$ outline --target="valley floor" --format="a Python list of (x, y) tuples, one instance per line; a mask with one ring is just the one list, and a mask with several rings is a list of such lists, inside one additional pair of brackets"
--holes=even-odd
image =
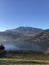
[(49, 65), (49, 55), (45, 55), (33, 54), (13, 54), (7, 53), (9, 54), (5, 54), (7, 55), (1, 58), (0, 59), (0, 65)]
[(46, 60), (27, 60), (19, 59), (7, 58), (0, 58), (0, 65), (49, 65), (49, 60), (45, 61)]

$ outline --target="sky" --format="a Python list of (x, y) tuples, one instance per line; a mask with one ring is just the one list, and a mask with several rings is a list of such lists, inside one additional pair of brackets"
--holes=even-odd
[(49, 0), (0, 0), (0, 31), (3, 31), (9, 29), (13, 29), (20, 26), (28, 26), (32, 27), (45, 29), (49, 29)]

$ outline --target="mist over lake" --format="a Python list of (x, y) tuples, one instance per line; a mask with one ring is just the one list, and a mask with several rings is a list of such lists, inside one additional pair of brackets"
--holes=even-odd
[(37, 44), (33, 43), (26, 43), (28, 42), (24, 43), (20, 43), (16, 42), (18, 43), (12, 42), (14, 43), (7, 42), (9, 43), (2, 43), (4, 46), (6, 51), (7, 50), (42, 50), (43, 48)]

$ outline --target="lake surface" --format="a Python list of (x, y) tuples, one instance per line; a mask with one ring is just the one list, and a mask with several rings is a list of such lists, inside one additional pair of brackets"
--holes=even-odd
[(2, 43), (4, 46), (6, 51), (7, 50), (41, 50), (44, 49), (40, 46), (34, 43)]

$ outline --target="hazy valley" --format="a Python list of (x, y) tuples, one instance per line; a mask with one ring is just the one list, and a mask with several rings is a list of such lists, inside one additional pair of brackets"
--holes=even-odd
[(5, 32), (0, 32), (0, 44), (3, 44), (4, 45), (6, 50), (44, 50), (49, 48), (49, 30), (43, 30), (38, 28), (26, 27), (17, 27), (19, 28), (3, 31)]

